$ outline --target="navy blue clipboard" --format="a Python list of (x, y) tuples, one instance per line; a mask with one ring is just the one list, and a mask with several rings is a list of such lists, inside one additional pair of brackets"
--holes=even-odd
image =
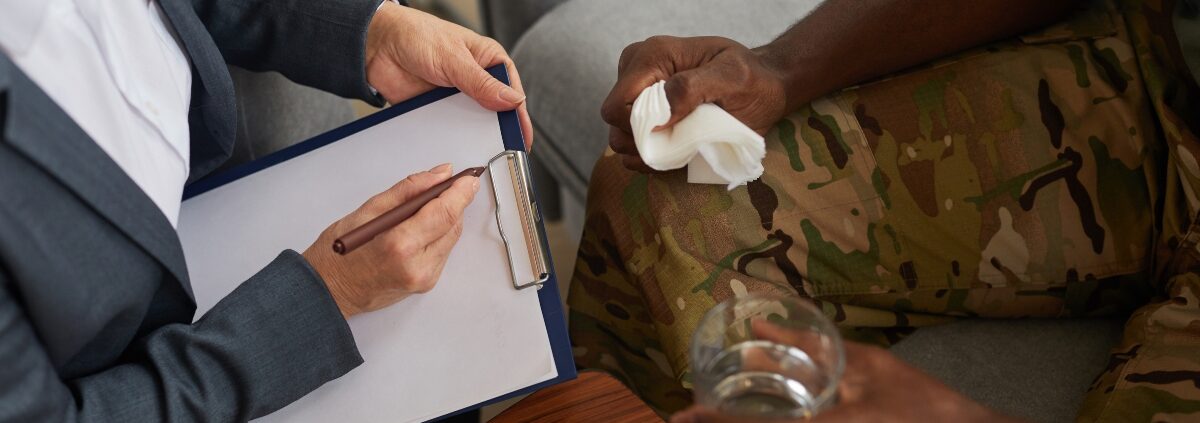
[[(337, 141), (395, 117), (446, 98), (460, 92), (457, 88), (444, 87), (435, 89), (345, 125), (291, 146), (261, 158), (203, 178), (185, 187), (183, 198), (185, 200)], [(573, 379), (577, 376), (566, 327), (564, 311), (559, 293), (557, 276), (551, 261), (550, 277), (538, 292), (539, 300), (558, 375), (554, 378), (454, 412), (433, 420), (443, 419), (490, 404), (535, 391), (539, 389)], [(498, 120), (505, 148), (509, 150), (526, 150), (516, 111), (498, 112)], [(507, 71), (502, 64), (486, 69), (493, 76), (505, 84), (510, 84)], [(544, 252), (549, 255), (549, 246), (543, 245)], [(544, 225), (539, 217), (537, 224)]]

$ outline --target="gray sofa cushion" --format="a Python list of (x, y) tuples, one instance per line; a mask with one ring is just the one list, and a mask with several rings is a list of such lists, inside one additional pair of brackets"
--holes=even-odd
[(765, 44), (809, 12), (820, 0), (756, 0), (752, 2), (733, 2), (721, 0), (609, 0), (603, 1), (573, 0), (554, 8), (525, 33), (512, 52), (523, 79), (536, 132), (534, 153), (550, 170), (568, 194), (564, 201), (585, 201), (587, 182), (593, 165), (607, 145), (607, 127), (600, 117), (599, 108), (616, 78), (616, 66), (621, 52), (626, 45), (656, 35), (696, 36), (703, 35), (727, 36), (750, 46)]
[(481, 0), (480, 5), (484, 20), (486, 33), (507, 48), (512, 48), (523, 33), (547, 12), (567, 0)]
[[(1089, 385), (1106, 365), (1109, 350), (1119, 341), (1124, 321), (1119, 319), (1035, 320), (971, 320), (921, 329), (892, 347), (892, 351), (902, 359), (927, 372), (968, 396), (1005, 414), (1041, 422), (1057, 422), (1073, 420)], [(897, 383), (901, 381), (880, 381), (880, 383)]]
[(297, 84), (274, 72), (258, 73), (235, 67), (229, 67), (237, 98), (238, 126), (233, 155), (223, 168), (253, 160), (354, 120), (354, 114), (349, 101), (335, 95)]

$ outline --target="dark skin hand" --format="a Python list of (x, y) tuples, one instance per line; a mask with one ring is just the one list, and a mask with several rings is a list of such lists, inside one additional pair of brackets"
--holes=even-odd
[(699, 104), (714, 103), (762, 134), (785, 115), (830, 92), (973, 47), (1035, 29), (1063, 19), (1080, 1), (1076, 0), (870, 0), (829, 0), (771, 43), (752, 49), (722, 37), (685, 38), (658, 36), (629, 45), (621, 54), (617, 81), (601, 108), (603, 119), (611, 126), (609, 144), (630, 169), (649, 172), (637, 153), (629, 121), (632, 104), (643, 89), (660, 80), (667, 80), (666, 91), (673, 115), (665, 127), (670, 127), (693, 111)]
[[(759, 419), (725, 415), (709, 408), (694, 406), (671, 417), (671, 423), (714, 423), (737, 422), (760, 423), (885, 422), (1015, 422), (1020, 421), (996, 413), (954, 391), (940, 382), (901, 361), (887, 351), (880, 348), (851, 342), (845, 343), (846, 367), (838, 387), (838, 400), (836, 405), (821, 412), (811, 419)], [(757, 338), (770, 340), (777, 343), (802, 346), (812, 338), (763, 321), (755, 321), (752, 328)]]

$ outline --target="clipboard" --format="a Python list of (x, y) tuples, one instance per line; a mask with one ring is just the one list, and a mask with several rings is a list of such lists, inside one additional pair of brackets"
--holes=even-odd
[[(557, 375), (550, 379), (494, 397), (430, 419), (437, 420), (534, 391), (538, 389), (576, 378), (576, 373), (565, 323), (565, 317), (543, 223), (538, 209), (518, 118), (515, 111), (497, 112), (497, 122), (505, 151), (496, 154), (487, 164), (496, 213), (496, 223), (506, 247), (510, 272), (507, 276), (512, 282), (510, 289), (535, 291)], [(398, 117), (454, 96), (460, 90), (453, 88), (438, 88), (259, 159), (201, 179), (185, 187), (183, 199), (187, 201), (247, 177), (295, 159)], [(507, 227), (500, 220), (501, 195), (512, 196), (521, 217), (520, 225)], [(497, 65), (486, 70), (503, 83), (510, 84), (504, 65)], [(511, 178), (512, 192), (507, 192), (494, 183), (501, 178)], [(517, 277), (520, 266), (528, 266), (535, 278), (521, 279)], [(513, 242), (506, 230), (520, 231), (527, 242)], [(526, 249), (530, 260), (526, 262), (515, 258), (514, 251), (518, 248)], [(485, 191), (481, 189), (476, 202), (489, 200), (479, 198)]]

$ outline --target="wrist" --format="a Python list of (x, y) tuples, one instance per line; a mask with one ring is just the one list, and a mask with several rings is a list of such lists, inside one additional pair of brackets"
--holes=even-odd
[(832, 76), (834, 75), (822, 61), (807, 57), (796, 46), (792, 46), (781, 39), (751, 50), (758, 55), (764, 66), (777, 76), (784, 87), (786, 95), (786, 112), (790, 113), (817, 98), (841, 88)]
[(347, 319), (352, 316), (360, 313), (361, 309), (354, 306), (344, 286), (335, 282), (331, 282), (327, 281), (326, 286), (343, 317)]
[(328, 292), (344, 318), (348, 318), (361, 312), (361, 308), (356, 306), (350, 288), (344, 283), (345, 279), (337, 269), (337, 267), (328, 262), (326, 258), (319, 255), (311, 254), (311, 247), (309, 251), (305, 251), (303, 255), (322, 280)]
[(406, 8), (391, 0), (383, 0), (377, 9), (368, 26), (365, 53), (365, 67), (367, 71), (368, 79), (370, 79), (370, 70), (374, 68), (373, 64), (384, 57), (383, 52), (387, 47), (390, 41), (394, 39), (392, 35), (397, 22)]

